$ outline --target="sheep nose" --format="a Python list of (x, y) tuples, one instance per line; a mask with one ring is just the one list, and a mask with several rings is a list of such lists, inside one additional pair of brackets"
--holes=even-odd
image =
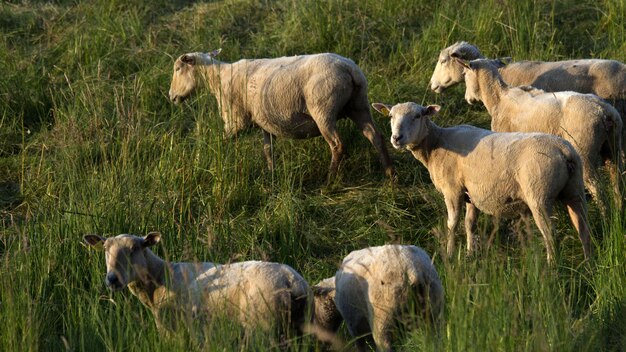
[(393, 141), (396, 142), (400, 141), (403, 137), (403, 135), (401, 134), (399, 135), (393, 135), (392, 138)]
[(120, 284), (120, 282), (117, 276), (114, 272), (111, 272), (107, 273), (105, 280), (106, 285), (111, 288), (118, 288)]

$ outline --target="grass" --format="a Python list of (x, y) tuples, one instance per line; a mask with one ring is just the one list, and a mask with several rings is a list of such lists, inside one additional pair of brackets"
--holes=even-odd
[[(398, 183), (390, 184), (383, 175), (374, 150), (349, 121), (339, 124), (349, 154), (340, 167), (340, 181), (328, 188), (325, 178), (331, 155), (323, 139), (275, 141), (276, 170), (267, 172), (262, 155), (261, 133), (254, 129), (233, 140), (224, 140), (216, 101), (204, 93), (177, 107), (166, 101), (173, 59), (184, 52), (212, 50), (221, 46), (223, 59), (231, 62), (246, 57), (269, 57), (330, 51), (355, 59), (370, 80), (370, 101), (434, 103), (443, 105), (439, 125), (467, 123), (488, 127), (488, 117), (483, 107), (466, 105), (461, 87), (437, 96), (426, 88), (439, 50), (461, 39), (477, 44), (487, 56), (511, 56), (517, 59), (610, 58), (626, 61), (624, 20), (626, 9), (622, 1), (442, 1), (369, 0), (299, 1), (228, 0), (215, 2), (99, 1), (18, 1), (0, 3), (0, 273), (0, 344), (6, 350), (256, 350), (279, 349), (266, 335), (254, 335), (244, 340), (229, 322), (219, 319), (202, 328), (208, 343), (198, 344), (187, 330), (165, 338), (156, 331), (152, 316), (128, 291), (111, 294), (104, 285), (104, 257), (80, 245), (82, 234), (144, 233), (159, 229), (165, 237), (156, 253), (172, 260), (227, 261), (261, 259), (290, 264), (312, 283), (332, 275), (343, 257), (351, 250), (388, 243), (418, 244), (432, 254), (446, 291), (445, 321), (441, 332), (410, 331), (397, 347), (408, 350), (482, 351), (486, 350), (621, 351), (626, 345), (626, 282), (624, 216), (616, 212), (604, 219), (591, 204), (590, 217), (597, 244), (595, 260), (583, 264), (581, 247), (564, 211), (556, 212), (555, 221), (560, 242), (556, 267), (547, 268), (543, 244), (537, 234), (524, 249), (507, 241), (504, 233), (499, 244), (475, 258), (464, 259), (462, 244), (451, 262), (443, 262), (433, 230), (444, 228), (445, 207), (423, 167), (407, 153), (391, 152), (398, 171)], [(290, 350), (319, 350), (310, 336), (292, 341)], [(483, 237), (490, 231), (490, 219), (480, 217)], [(388, 135), (387, 122), (375, 116), (378, 126)], [(340, 336), (349, 340), (344, 327)]]

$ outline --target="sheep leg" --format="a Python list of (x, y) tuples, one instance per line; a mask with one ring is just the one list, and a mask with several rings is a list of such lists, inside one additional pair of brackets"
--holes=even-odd
[(587, 212), (586, 208), (585, 203), (581, 198), (571, 198), (573, 199), (564, 200), (564, 202), (567, 207), (569, 215), (573, 225), (578, 233), (583, 249), (585, 259), (589, 259), (591, 255), (590, 238), (590, 232), (588, 222), (586, 216)]
[(264, 142), (263, 149), (264, 155), (267, 162), (268, 168), (272, 172), (274, 168), (273, 157), (273, 143), (272, 145), (273, 136), (269, 133), (265, 131), (263, 131)]
[(368, 346), (375, 346), (370, 327), (368, 322), (366, 318), (356, 320), (355, 322), (353, 319), (347, 319), (346, 324), (350, 334), (354, 337), (356, 337), (356, 345), (358, 351), (370, 351), (371, 347)]
[(454, 234), (458, 223), (460, 210), (462, 202), (462, 197), (445, 197), (444, 195), (447, 211), (448, 216), (447, 223), (447, 256), (450, 257), (454, 254), (455, 248), (455, 243)]
[(530, 207), (533, 218), (536, 224), (543, 236), (546, 248), (547, 254), (547, 260), (549, 264), (553, 264), (555, 251), (554, 246), (554, 240), (552, 234), (552, 227), (550, 219), (551, 213), (547, 206), (535, 205)]
[(336, 176), (337, 172), (338, 172), (339, 164), (343, 156), (344, 151), (342, 143), (335, 124), (335, 120), (326, 119), (326, 124), (322, 126), (318, 126), (323, 137), (329, 145), (331, 152), (331, 162), (329, 172), (329, 181)]
[(470, 256), (476, 252), (477, 246), (477, 242), (475, 236), (475, 231), (476, 223), (479, 211), (472, 203), (466, 202), (466, 213), (464, 221), (467, 240), (467, 255)]
[(599, 184), (599, 177), (595, 169), (594, 170), (587, 158), (587, 162), (583, 162), (583, 177), (585, 186), (589, 191), (596, 202), (601, 213), (604, 218), (607, 214), (608, 210), (605, 194), (602, 190)]
[(385, 174), (389, 177), (392, 177), (396, 174), (387, 149), (385, 145), (384, 138), (376, 127), (369, 111), (362, 111), (354, 112), (351, 116), (351, 118), (356, 124), (363, 134), (377, 150), (382, 165), (385, 170)]
[(489, 238), (487, 242), (487, 250), (489, 250), (494, 242), (495, 238), (498, 233), (500, 229), (500, 224), (501, 220), (499, 216), (493, 216), (493, 218), (492, 222), (493, 228), (490, 234)]
[(530, 217), (527, 213), (523, 213), (521, 216), (521, 222), (522, 220), (524, 226), (524, 230), (519, 230), (519, 238), (520, 244), (522, 248), (526, 247), (527, 239), (530, 239), (532, 235), (532, 225), (530, 221)]
[(618, 153), (613, 160), (607, 160), (605, 164), (609, 171), (612, 187), (613, 185), (614, 200), (616, 208), (621, 212), (623, 204), (623, 201), (621, 191), (621, 178), (622, 168), (621, 157)]

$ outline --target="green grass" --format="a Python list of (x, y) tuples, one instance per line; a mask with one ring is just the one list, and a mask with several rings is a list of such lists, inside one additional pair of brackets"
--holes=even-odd
[[(544, 247), (536, 231), (528, 247), (506, 241), (505, 231), (498, 245), (472, 259), (464, 258), (462, 244), (451, 262), (443, 262), (432, 229), (444, 229), (445, 208), (425, 169), (407, 153), (391, 152), (399, 174), (396, 185), (386, 181), (373, 149), (348, 120), (339, 125), (349, 154), (340, 167), (340, 181), (328, 187), (325, 180), (331, 154), (322, 138), (303, 141), (276, 140), (276, 169), (269, 173), (262, 157), (262, 136), (254, 129), (233, 140), (224, 140), (217, 103), (204, 93), (177, 107), (166, 101), (173, 59), (184, 52), (212, 50), (221, 47), (224, 61), (332, 51), (356, 60), (368, 78), (370, 101), (436, 103), (444, 107), (436, 122), (445, 126), (462, 123), (489, 126), (485, 108), (465, 104), (461, 86), (439, 96), (426, 89), (439, 51), (459, 39), (477, 44), (486, 56), (511, 56), (517, 59), (612, 58), (626, 62), (626, 7), (622, 1), (414, 1), (398, 0), (272, 1), (234, 0), (194, 3), (183, 1), (98, 1), (6, 2), (0, 4), (0, 279), (0, 344), (4, 350), (140, 350), (181, 351), (205, 349), (213, 351), (279, 349), (266, 335), (245, 338), (225, 320), (166, 336), (158, 334), (151, 314), (128, 292), (110, 293), (103, 284), (105, 268), (103, 255), (80, 245), (84, 233), (104, 234), (162, 232), (165, 238), (156, 253), (172, 260), (226, 261), (261, 259), (290, 264), (312, 283), (332, 275), (343, 257), (352, 250), (387, 243), (417, 244), (432, 254), (445, 287), (445, 319), (441, 331), (409, 331), (397, 345), (405, 350), (486, 351), (622, 351), (626, 345), (626, 281), (624, 215), (616, 213), (604, 220), (591, 204), (590, 217), (597, 246), (594, 261), (583, 264), (580, 244), (563, 211), (556, 212), (555, 221), (560, 242), (556, 267), (547, 267)], [(290, 351), (319, 349), (309, 335), (292, 341)], [(483, 236), (490, 231), (490, 218), (480, 217)], [(375, 115), (378, 126), (388, 135), (388, 123)], [(203, 330), (206, 342), (200, 343), (193, 333)], [(343, 327), (340, 337), (350, 340)]]

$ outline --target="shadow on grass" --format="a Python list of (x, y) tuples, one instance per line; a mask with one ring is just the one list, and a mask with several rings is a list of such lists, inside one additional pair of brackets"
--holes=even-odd
[(605, 306), (602, 310), (580, 322), (585, 325), (577, 336), (571, 350), (578, 351), (624, 351), (626, 344), (626, 320), (623, 318), (626, 317), (626, 296), (610, 305)]

